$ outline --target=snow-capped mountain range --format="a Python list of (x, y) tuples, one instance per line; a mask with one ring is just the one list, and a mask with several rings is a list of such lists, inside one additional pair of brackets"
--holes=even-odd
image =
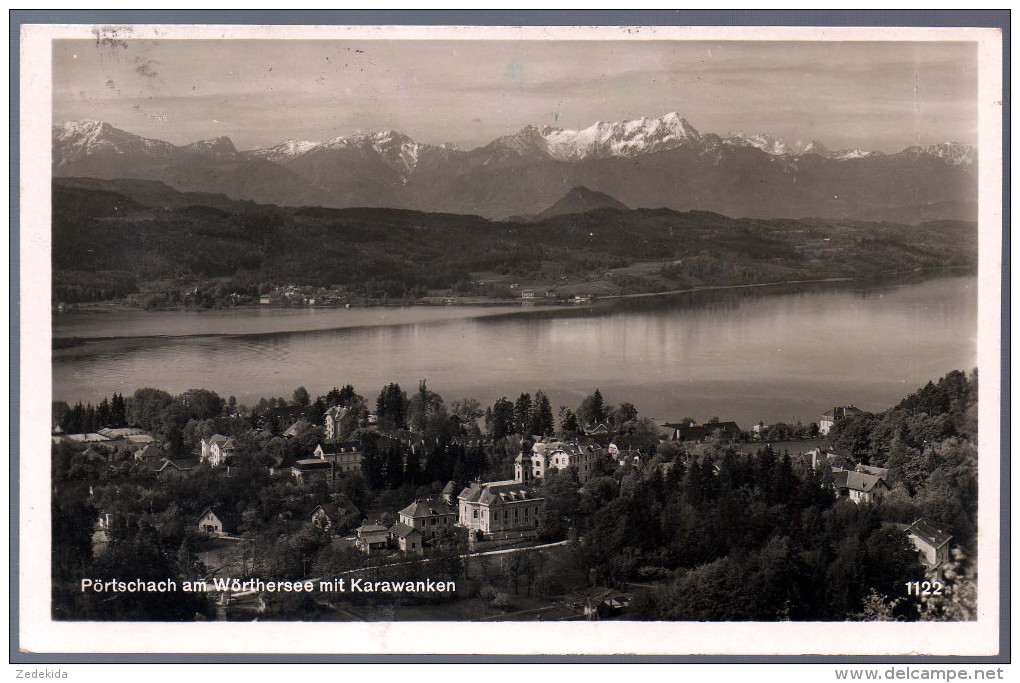
[(323, 141), (289, 140), (265, 149), (238, 151), (227, 136), (181, 146), (137, 136), (100, 121), (70, 121), (53, 127), (53, 175), (159, 179), (182, 190), (220, 192), (236, 198), (293, 205), (376, 206), (471, 213), (495, 217), (526, 214), (542, 210), (571, 187), (582, 185), (611, 195), (633, 207), (697, 208), (756, 216), (844, 215), (858, 218), (905, 203), (925, 205), (975, 202), (973, 185), (975, 149), (951, 141), (890, 154), (855, 149), (831, 150), (819, 141), (795, 145), (767, 134), (703, 134), (675, 111), (660, 117), (596, 123), (581, 130), (529, 126), (470, 151), (418, 142), (396, 131), (354, 134)]

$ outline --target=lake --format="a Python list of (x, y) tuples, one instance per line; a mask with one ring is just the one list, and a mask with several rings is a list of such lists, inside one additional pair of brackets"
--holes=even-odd
[(597, 386), (608, 402), (632, 401), (642, 414), (664, 421), (689, 416), (701, 421), (717, 416), (748, 428), (759, 420), (812, 422), (832, 406), (852, 403), (867, 410), (884, 410), (923, 384), (955, 369), (970, 370), (976, 365), (977, 283), (974, 276), (945, 276), (914, 283), (861, 286), (857, 283), (791, 285), (612, 300), (577, 306), (459, 306), (297, 310), (291, 309), (159, 312), (74, 312), (54, 315), (54, 336), (88, 339), (84, 345), (53, 351), (53, 398), (92, 403), (117, 391), (126, 395), (147, 385), (177, 393), (190, 388), (207, 388), (250, 405), (263, 396), (289, 397), (303, 384), (313, 396), (349, 382), (373, 404), (383, 384), (396, 381), (411, 394), (422, 377), (449, 402), (470, 395), (488, 406), (500, 397), (544, 389), (554, 405), (574, 406)]

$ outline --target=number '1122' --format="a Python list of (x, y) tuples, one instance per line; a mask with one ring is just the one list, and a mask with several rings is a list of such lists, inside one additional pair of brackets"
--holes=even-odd
[(941, 596), (943, 585), (940, 581), (912, 581), (906, 582), (907, 596)]

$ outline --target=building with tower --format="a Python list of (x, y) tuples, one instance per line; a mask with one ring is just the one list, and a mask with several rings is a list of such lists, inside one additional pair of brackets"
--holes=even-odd
[(530, 459), (522, 450), (515, 461), (515, 479), (492, 482), (473, 482), (458, 495), (458, 525), (477, 533), (481, 532), (491, 539), (532, 537), (538, 532), (540, 511), (545, 502), (535, 489)]

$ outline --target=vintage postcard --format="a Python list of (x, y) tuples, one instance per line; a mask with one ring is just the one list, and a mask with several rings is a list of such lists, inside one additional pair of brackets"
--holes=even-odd
[(999, 30), (931, 28), (24, 25), (21, 33), (20, 646), (24, 652), (146, 653), (797, 655), (995, 655), (999, 649), (1002, 164), (1002, 38)]

